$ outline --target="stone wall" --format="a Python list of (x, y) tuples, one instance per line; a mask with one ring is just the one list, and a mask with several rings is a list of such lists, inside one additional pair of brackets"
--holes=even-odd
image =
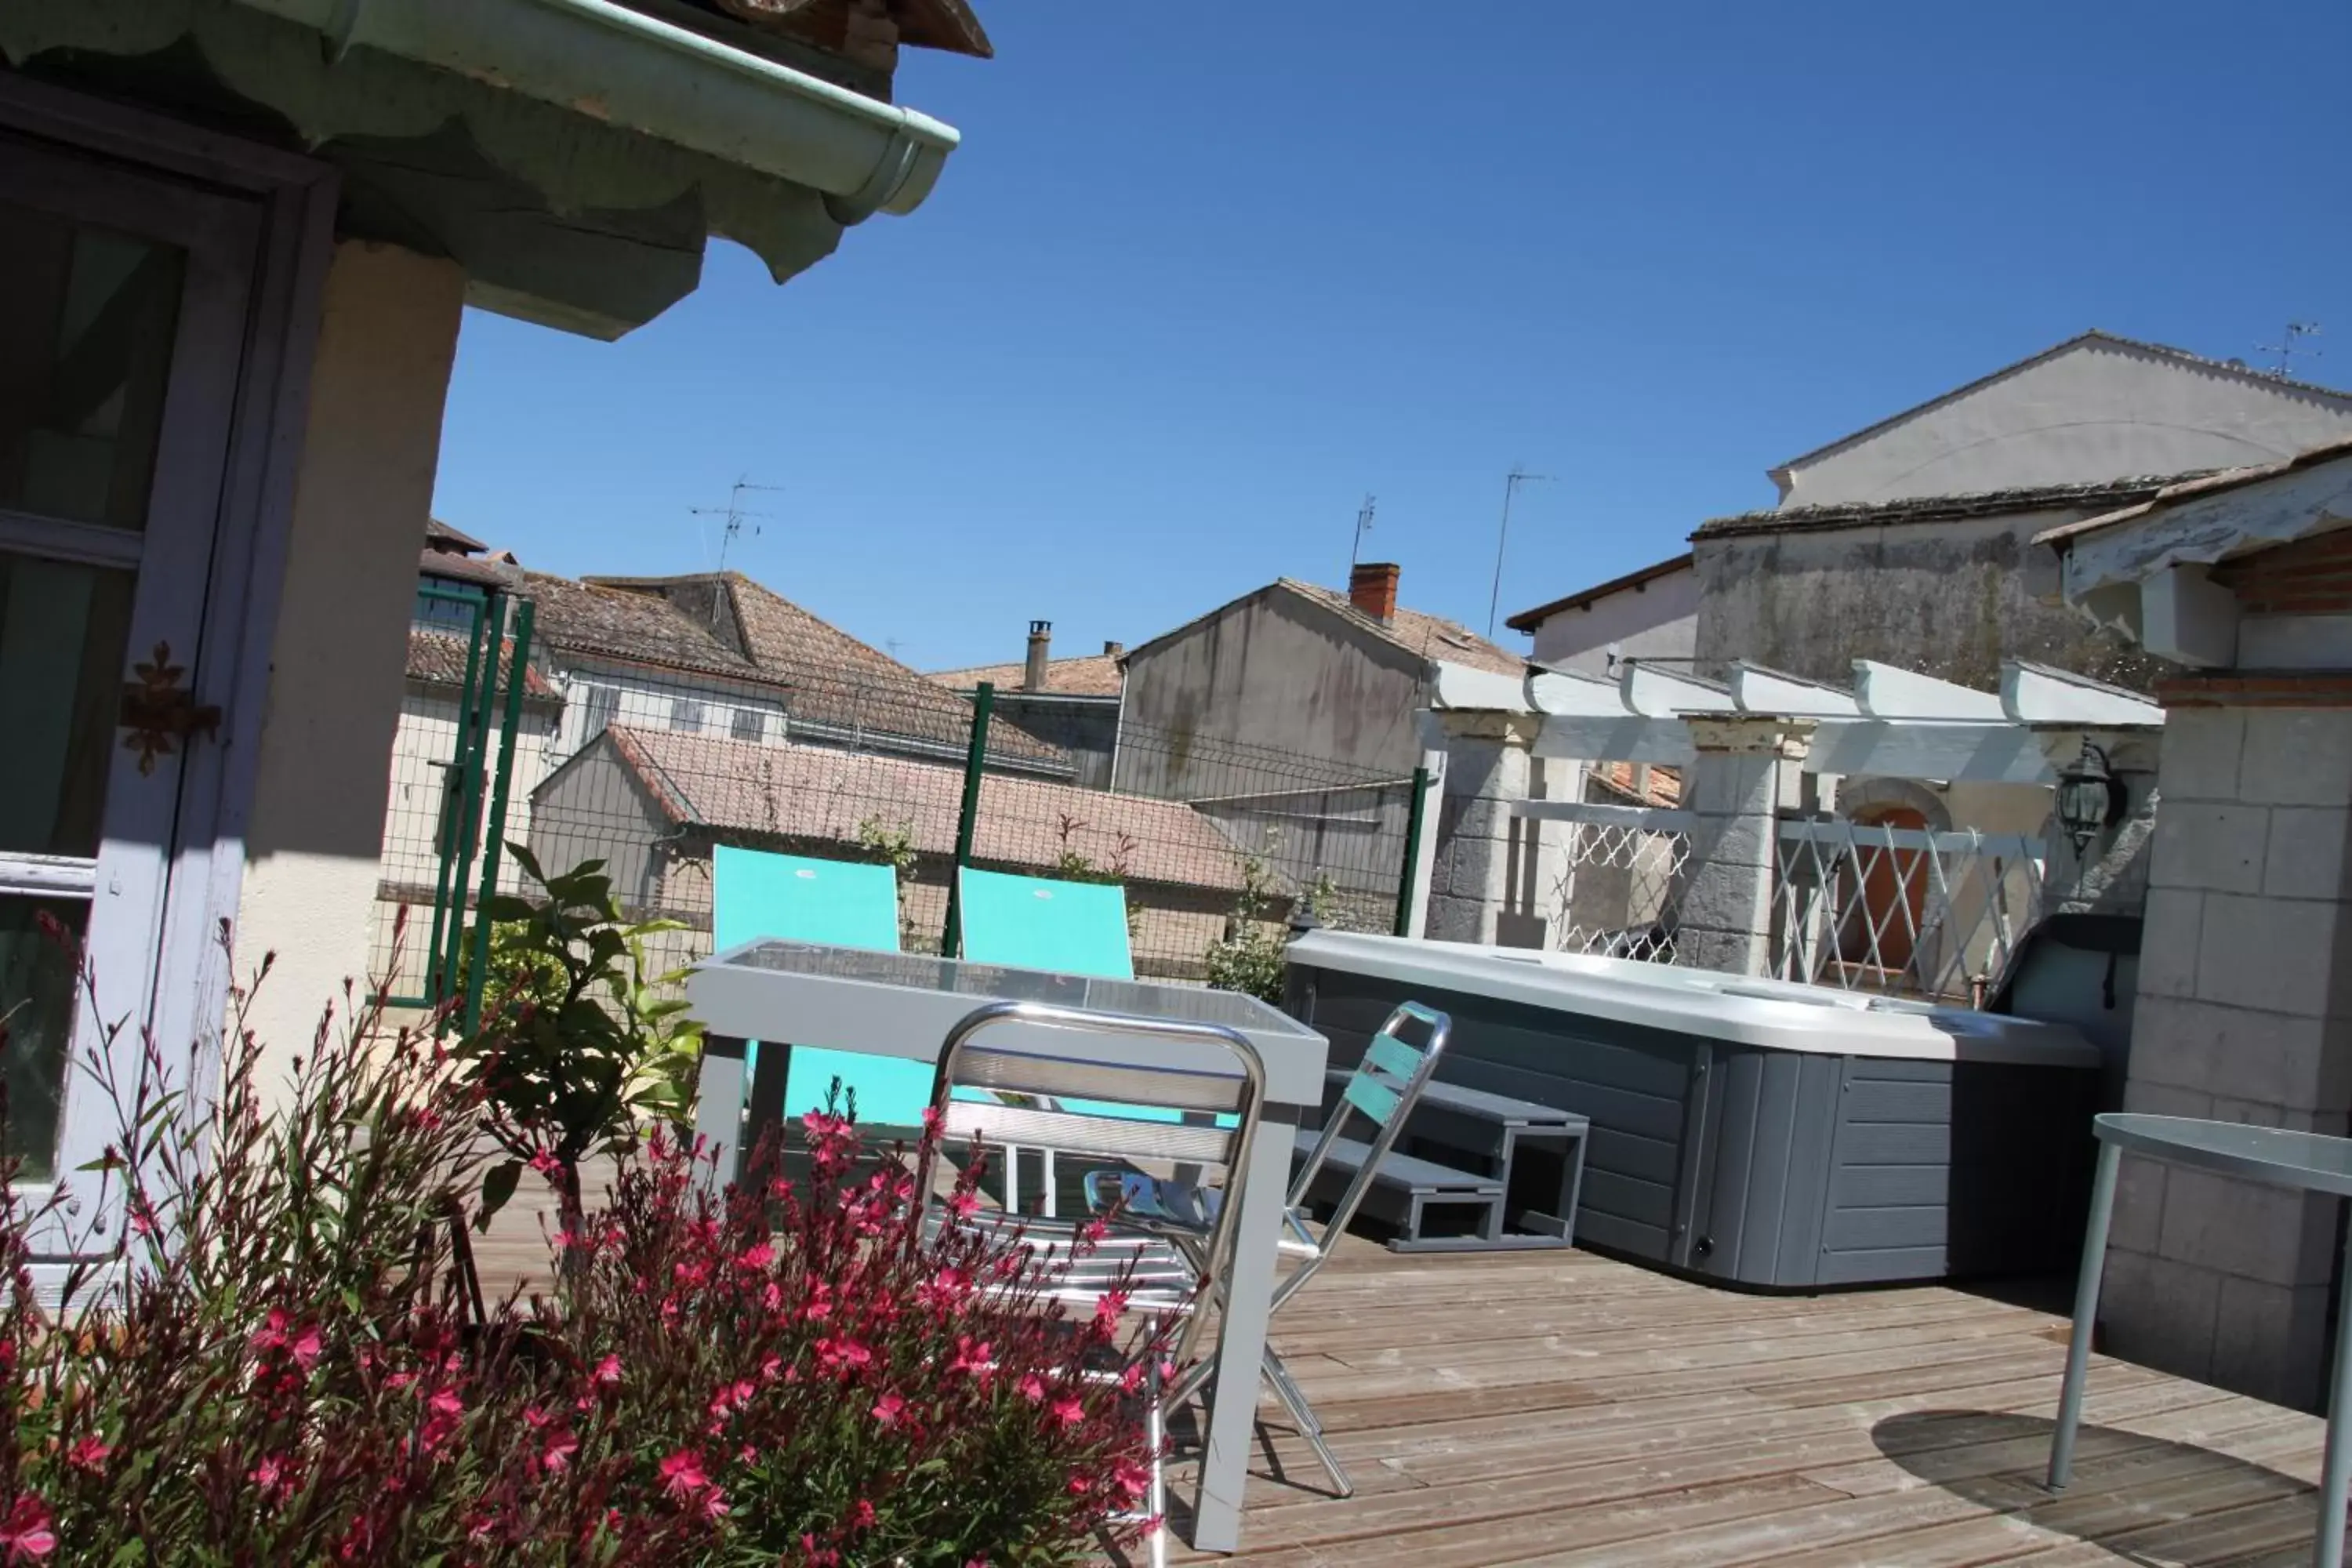
[[(2345, 858), (2347, 816), (2352, 816), (2352, 707), (2194, 706), (2170, 693), (2147, 877), (2149, 885), (2126, 1109), (2344, 1134), (2352, 1091), (2352, 973), (2344, 967), (2352, 935), (2352, 890)], [(2319, 1398), (2340, 1204), (2126, 1158), (2122, 1170), (2103, 1312), (2114, 1353), (2282, 1402), (2309, 1405)]]

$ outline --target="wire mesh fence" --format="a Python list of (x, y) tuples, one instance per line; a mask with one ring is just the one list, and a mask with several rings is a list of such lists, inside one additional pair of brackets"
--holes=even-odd
[[(677, 921), (653, 956), (673, 968), (709, 953), (715, 926), (714, 851), (720, 847), (891, 864), (898, 874), (900, 944), (909, 951), (941, 952), (957, 865), (1122, 886), (1137, 973), (1194, 982), (1209, 976), (1211, 952), (1247, 929), (1275, 931), (1304, 907), (1327, 925), (1387, 931), (1399, 904), (1412, 784), (1343, 763), (1119, 721), (1115, 703), (1071, 744), (1051, 744), (999, 715), (987, 721), (973, 790), (974, 700), (898, 668), (857, 673), (678, 668), (543, 641), (518, 704), (519, 723), (495, 747), (511, 750), (513, 783), (501, 830), (551, 871), (601, 859), (631, 917)], [(421, 932), (470, 919), (475, 889), (450, 894), (447, 873), (466, 813), (488, 808), (466, 791), (465, 712), (483, 703), (463, 679), (464, 628), (420, 623), (415, 632), (384, 838), (376, 958), (390, 966), (394, 917), (407, 910), (399, 989), (424, 994)], [(498, 879), (512, 889), (520, 877), (509, 860)]]
[(1866, 991), (1979, 1006), (1999, 982), (2020, 939), (2041, 917), (2046, 847), (2040, 838), (1969, 831), (1932, 831), (1832, 820), (1783, 820), (1776, 839), (1776, 966), (1781, 977)]
[(1665, 962), (1673, 961), (1682, 879), (1689, 857), (1690, 813), (1678, 810), (1588, 803), (1549, 803), (1543, 815), (1555, 825), (1545, 831), (1558, 839), (1547, 858), (1552, 868), (1545, 913), (1553, 951)]

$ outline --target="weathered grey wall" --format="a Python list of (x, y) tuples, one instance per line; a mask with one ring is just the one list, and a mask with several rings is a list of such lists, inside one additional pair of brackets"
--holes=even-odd
[(2042, 662), (2142, 691), (2170, 667), (2067, 607), (2036, 598), (2026, 565), (2032, 535), (2085, 514), (2074, 510), (2051, 510), (1978, 519), (1695, 540), (1696, 569), (1703, 594), (1696, 653), (1701, 673), (1717, 673), (1729, 660), (1744, 658), (1809, 679), (1846, 686), (1856, 658), (1885, 661), (1983, 689), (1997, 689), (2004, 657)]
[(1234, 794), (1232, 743), (1338, 761), (1399, 777), (1409, 775), (1422, 759), (1412, 715), (1423, 700), (1422, 660), (1402, 649), (1385, 650), (1373, 638), (1350, 636), (1339, 619), (1289, 593), (1270, 587), (1176, 635), (1129, 656), (1118, 788), (1181, 799), (1197, 793)]
[(1547, 617), (1536, 629), (1531, 657), (1537, 661), (1600, 675), (1610, 675), (1609, 647), (1615, 643), (1621, 657), (1672, 662), (1690, 659), (1696, 654), (1701, 584), (1696, 570), (1684, 570), (1598, 599), (1588, 607), (1564, 609)]
[(2121, 342), (2088, 342), (1882, 431), (1788, 468), (1785, 505), (1840, 504), (2106, 479), (2270, 461), (2352, 434), (2352, 396), (2331, 396), (2217, 367), (2200, 366)]
[(532, 795), (528, 843), (534, 856), (551, 874), (589, 859), (603, 859), (615, 894), (635, 916), (653, 913), (661, 900), (662, 843), (674, 836), (673, 825), (656, 808), (631, 772), (622, 764), (609, 738), (600, 737), (551, 776)]
[(1013, 690), (998, 690), (993, 700), (993, 714), (1041, 741), (1069, 752), (1075, 771), (1072, 782), (1082, 788), (1105, 789), (1109, 788), (1114, 747), (1119, 726), (1120, 708), (1116, 700), (1083, 702)]

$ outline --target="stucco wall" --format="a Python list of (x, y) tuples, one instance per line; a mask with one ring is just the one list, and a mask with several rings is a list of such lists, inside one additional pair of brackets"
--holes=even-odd
[(387, 247), (347, 241), (337, 247), (328, 276), (294, 504), (288, 566), (274, 642), (237, 932), (241, 972), (275, 950), (278, 967), (257, 1004), (253, 1024), (281, 1058), (307, 1048), (323, 1004), (366, 973), (393, 742), (399, 716), (421, 521), (430, 509), (446, 389), (459, 328), (465, 277), (457, 265)]
[(1731, 659), (1745, 658), (1801, 677), (1845, 687), (1855, 658), (1878, 659), (1983, 689), (1997, 689), (2004, 657), (2042, 662), (2143, 691), (2169, 667), (2070, 608), (2036, 598), (2025, 566), (2033, 534), (2085, 514), (2073, 510), (2051, 510), (1983, 519), (1711, 538), (1703, 534), (1693, 544), (1702, 596), (1696, 650), (1701, 674), (1717, 674)]
[(2220, 369), (2198, 366), (2118, 343), (2089, 343), (1913, 417), (1899, 426), (1788, 468), (1787, 505), (1835, 504), (2093, 480), (2268, 461), (2352, 433), (2352, 397), (2328, 397)]
[(1118, 700), (1083, 701), (999, 689), (993, 700), (993, 716), (1014, 725), (1040, 741), (1068, 751), (1075, 771), (1072, 782), (1083, 788), (1108, 789), (1121, 712)]
[(1689, 660), (1696, 655), (1701, 584), (1696, 569), (1686, 569), (1595, 600), (1588, 607), (1564, 609), (1547, 617), (1535, 630), (1532, 659), (1601, 676), (1612, 673), (1609, 651), (1613, 643), (1621, 657), (1671, 661)]
[(1379, 649), (1374, 639), (1351, 636), (1339, 620), (1286, 591), (1271, 590), (1251, 595), (1209, 619), (1129, 656), (1118, 788), (1144, 795), (1238, 794), (1233, 753), (1217, 743), (1236, 743), (1341, 762), (1399, 777), (1409, 775), (1422, 759), (1412, 715), (1421, 701), (1423, 662), (1405, 651)]

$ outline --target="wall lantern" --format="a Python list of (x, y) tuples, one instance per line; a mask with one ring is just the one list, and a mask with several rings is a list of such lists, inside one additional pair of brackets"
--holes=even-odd
[(2076, 764), (2059, 773), (2056, 787), (2056, 812), (2079, 861), (2090, 841), (2102, 831), (2123, 820), (2126, 805), (2125, 789), (2111, 773), (2105, 752), (2085, 738)]

